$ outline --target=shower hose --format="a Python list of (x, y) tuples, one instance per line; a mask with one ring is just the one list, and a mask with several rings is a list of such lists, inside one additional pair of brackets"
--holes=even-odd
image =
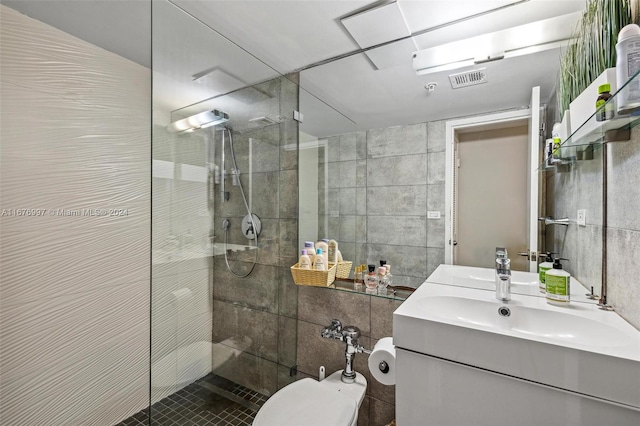
[[(224, 256), (226, 265), (230, 273), (236, 277), (241, 278), (249, 276), (253, 271), (257, 263), (258, 251), (258, 234), (256, 225), (244, 191), (240, 177), (238, 174), (238, 186), (239, 186), (243, 201), (254, 231), (255, 242), (254, 257), (252, 265), (246, 273), (242, 274), (236, 273), (232, 268), (229, 262), (227, 246), (228, 242), (228, 231), (231, 223), (226, 218), (223, 222), (224, 238)], [(230, 129), (226, 127), (230, 142), (230, 149), (234, 170), (239, 170), (236, 162), (234, 146), (232, 134)]]

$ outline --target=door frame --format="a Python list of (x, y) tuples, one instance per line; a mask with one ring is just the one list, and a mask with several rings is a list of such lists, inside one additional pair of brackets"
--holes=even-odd
[(446, 121), (445, 139), (446, 151), (445, 164), (446, 162), (445, 177), (445, 239), (444, 243), (445, 251), (445, 264), (453, 264), (454, 234), (453, 236), (454, 224), (453, 225), (454, 217), (452, 210), (454, 203), (454, 153), (455, 133), (457, 130), (496, 124), (507, 123), (513, 121), (527, 119), (531, 119), (531, 108), (525, 108), (521, 109), (497, 113), (491, 113), (484, 115)]

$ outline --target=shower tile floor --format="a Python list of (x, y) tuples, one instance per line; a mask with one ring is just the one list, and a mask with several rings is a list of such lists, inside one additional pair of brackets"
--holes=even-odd
[(149, 410), (146, 409), (128, 418), (115, 426), (134, 426), (151, 425), (166, 426), (171, 425), (182, 426), (219, 425), (223, 426), (230, 425), (250, 426), (258, 410), (264, 403), (268, 397), (213, 374), (209, 374), (175, 393), (159, 401), (151, 406), (151, 422), (149, 418)]

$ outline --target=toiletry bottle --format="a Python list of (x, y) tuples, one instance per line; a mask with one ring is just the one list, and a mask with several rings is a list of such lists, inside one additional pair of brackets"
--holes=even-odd
[(550, 139), (546, 139), (545, 148), (545, 162), (546, 166), (552, 166), (553, 164), (553, 151), (554, 143), (552, 138), (548, 138)]
[(387, 263), (385, 266), (386, 270), (387, 284), (388, 286), (392, 286), (393, 284), (393, 276), (390, 271), (390, 269), (391, 265)]
[(554, 161), (556, 161), (560, 159), (560, 152), (561, 140), (558, 136), (558, 138), (553, 138), (553, 148), (552, 157)]
[(328, 246), (327, 241), (326, 243), (324, 239), (320, 241), (318, 241), (315, 245), (316, 249), (321, 248), (324, 258), (325, 264), (328, 264)]
[(354, 274), (354, 289), (358, 290), (362, 288), (363, 282), (363, 270), (360, 266), (356, 266)]
[(336, 240), (332, 239), (328, 242), (328, 262), (331, 263), (337, 263), (338, 261), (338, 244)]
[(612, 96), (610, 93), (611, 88), (610, 84), (603, 84), (598, 87), (598, 91), (599, 95), (596, 101), (596, 121), (605, 121), (614, 118), (614, 107), (613, 102), (606, 103)]
[(546, 256), (545, 261), (539, 264), (538, 268), (539, 278), (539, 288), (540, 292), (545, 293), (546, 291), (545, 279), (546, 271), (553, 268), (553, 257), (551, 256), (555, 252), (547, 252), (543, 254), (547, 255)]
[(375, 265), (368, 265), (368, 273), (366, 277), (365, 278), (365, 284), (368, 290), (374, 290), (376, 289), (378, 284), (378, 280), (375, 271)]
[(315, 270), (320, 270), (325, 271), (328, 269), (325, 260), (322, 248), (318, 248), (317, 251), (314, 264), (313, 266)]
[(340, 250), (337, 250), (337, 258), (338, 262), (343, 262), (344, 260), (342, 254)]
[(635, 24), (629, 24), (622, 28), (618, 35), (618, 42), (616, 45), (616, 83), (619, 90), (617, 94), (617, 112), (622, 115), (636, 112), (640, 106), (640, 84), (637, 79), (631, 82), (627, 82), (640, 68), (640, 27)]
[(378, 290), (381, 291), (386, 292), (386, 288), (388, 285), (388, 280), (386, 276), (386, 267), (381, 265), (378, 269)]
[(307, 251), (307, 253), (311, 260), (312, 264), (313, 264), (315, 260), (315, 256), (316, 250), (313, 242), (311, 241), (306, 241), (305, 243), (305, 247), (304, 247)]
[(307, 250), (306, 249), (302, 249), (301, 251), (301, 255), (299, 259), (298, 266), (299, 269), (311, 269), (312, 267), (312, 263), (310, 258), (307, 254)]
[(546, 295), (547, 303), (562, 306), (570, 304), (570, 274), (562, 269), (562, 265), (559, 260), (566, 260), (568, 259), (556, 258), (554, 261), (552, 269), (548, 270), (545, 275), (546, 291)]

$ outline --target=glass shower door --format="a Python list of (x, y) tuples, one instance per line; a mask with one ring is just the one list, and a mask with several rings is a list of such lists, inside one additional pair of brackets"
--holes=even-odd
[[(152, 271), (150, 424), (185, 424), (189, 421), (217, 424), (250, 424), (261, 404), (278, 389), (294, 379), (289, 371), (295, 371), (297, 292), (287, 268), (295, 262), (297, 251), (297, 124), (292, 115), (298, 104), (298, 85), (279, 74), (190, 15), (198, 5), (181, 2), (153, 1), (153, 92)], [(170, 123), (217, 110), (225, 117), (219, 124), (197, 122), (186, 129)], [(248, 209), (260, 220), (261, 231), (256, 242), (249, 238), (258, 221), (247, 221)], [(293, 145), (293, 150), (284, 149), (285, 144)]]

